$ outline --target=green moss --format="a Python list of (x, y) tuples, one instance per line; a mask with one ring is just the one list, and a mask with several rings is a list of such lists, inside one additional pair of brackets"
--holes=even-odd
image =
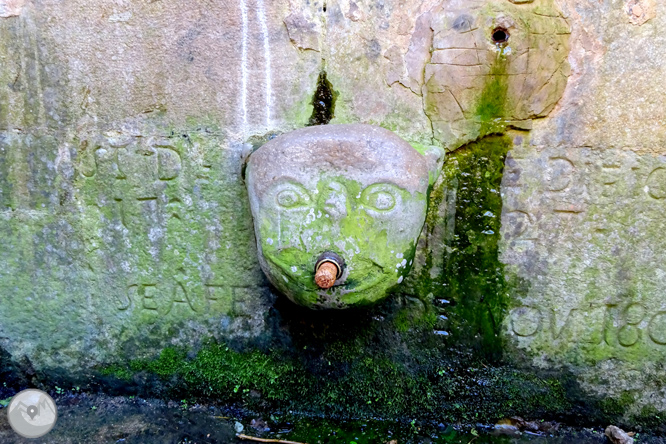
[[(323, 306), (330, 303), (328, 297), (345, 307), (370, 305), (385, 297), (389, 289), (400, 284), (409, 272), (416, 247), (414, 240), (420, 226), (412, 226), (399, 231), (395, 221), (387, 222), (374, 216), (371, 199), (379, 193), (390, 195), (393, 202), (401, 201), (400, 209), (406, 217), (414, 217), (411, 212), (425, 211), (427, 195), (415, 191), (414, 194), (394, 186), (378, 184), (365, 188), (357, 181), (343, 176), (327, 177), (321, 177), (317, 184), (317, 196), (327, 196), (342, 186), (350, 196), (357, 197), (344, 200), (345, 216), (332, 228), (324, 205), (325, 199), (320, 198), (312, 213), (294, 212), (287, 220), (281, 219), (279, 211), (266, 206), (256, 218), (263, 255), (270, 270), (273, 285), (300, 305), (312, 307)], [(316, 257), (310, 251), (320, 251), (333, 245), (334, 252), (347, 257), (346, 265), (350, 275), (343, 285), (329, 289), (325, 297), (315, 283), (313, 277)], [(309, 239), (308, 251), (297, 245), (285, 246), (275, 241), (281, 239)], [(317, 238), (311, 233), (322, 233)], [(344, 254), (355, 250), (356, 254)], [(394, 227), (394, 234), (389, 234)]]
[(100, 374), (104, 376), (111, 376), (119, 379), (125, 381), (130, 381), (134, 373), (133, 369), (129, 368), (129, 367), (116, 364), (113, 364), (100, 369)]
[(432, 310), (428, 309), (423, 311), (417, 310), (411, 307), (404, 307), (397, 311), (393, 320), (397, 330), (402, 333), (406, 333), (412, 329), (416, 328), (420, 330), (431, 330), (435, 325), (437, 321), (437, 314)]
[(635, 396), (629, 392), (623, 392), (619, 398), (606, 398), (600, 401), (599, 404), (600, 409), (603, 415), (610, 418), (615, 418), (623, 416), (627, 410), (635, 401)]
[(508, 92), (507, 60), (502, 51), (499, 51), (495, 61), (491, 67), (490, 72), (485, 85), (478, 99), (475, 112), (476, 120), (480, 123), (479, 136), (482, 137), (491, 134), (503, 133), (506, 128), (505, 118), (510, 114)]
[(500, 50), (497, 54), (495, 62), (491, 67), (490, 74), (487, 82), (480, 95), (475, 113), (482, 122), (490, 122), (491, 120), (504, 117), (506, 108), (508, 85), (506, 70), (507, 65), (507, 61)]
[[(375, 417), (402, 419), (417, 417), (425, 421), (476, 421), (491, 422), (511, 414), (562, 415), (571, 407), (559, 382), (500, 367), (460, 366), (443, 360), (435, 354), (425, 353), (407, 362), (373, 349), (372, 344), (378, 337), (361, 328), (363, 334), (343, 340), (342, 335), (336, 340), (310, 342), (312, 349), (306, 345), (296, 354), (293, 350), (277, 349), (238, 351), (225, 344), (209, 341), (194, 357), (188, 357), (184, 350), (166, 348), (155, 360), (134, 360), (126, 366), (112, 365), (103, 370), (103, 374), (126, 378), (129, 373), (154, 375), (161, 383), (169, 397), (176, 399), (212, 399), (223, 402), (237, 402), (247, 407), (275, 412), (297, 411), (301, 414), (337, 418), (357, 419)], [(422, 335), (425, 330), (417, 330), (416, 336)], [(395, 332), (395, 324), (391, 321), (391, 327)]]
[(662, 431), (666, 422), (666, 417), (663, 412), (658, 410), (653, 406), (649, 405), (642, 408), (640, 414), (635, 417), (632, 422), (638, 423), (642, 426), (652, 430), (656, 430), (660, 427)]
[[(448, 215), (448, 221), (454, 225), (447, 229), (451, 236), (447, 241), (443, 270), (439, 278), (435, 296), (450, 301), (449, 317), (456, 342), (462, 341), (472, 346), (487, 357), (495, 359), (501, 356), (502, 345), (500, 335), (500, 327), (508, 305), (507, 285), (504, 276), (504, 268), (498, 258), (498, 242), (500, 238), (500, 219), (502, 204), (500, 189), (505, 156), (510, 146), (510, 138), (503, 136), (489, 136), (456, 151), (448, 156), (444, 166), (445, 187), (451, 196), (455, 196), (455, 216)], [(437, 193), (434, 198), (443, 199)]]
[(636, 399), (640, 397), (640, 393), (630, 390), (622, 392), (620, 396), (616, 398), (612, 398), (608, 397), (592, 403), (597, 421), (604, 423), (610, 423), (622, 426), (627, 426), (633, 428), (639, 426), (651, 431), (664, 430), (666, 423), (666, 418), (663, 413), (659, 411), (652, 405), (643, 406), (639, 413), (634, 410)]

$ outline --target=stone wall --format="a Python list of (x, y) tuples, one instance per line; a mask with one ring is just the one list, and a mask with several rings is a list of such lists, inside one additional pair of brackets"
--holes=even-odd
[[(393, 361), (406, 365), (431, 350), (429, 372), (437, 376), (436, 362), (454, 362), (454, 348), (474, 360), (556, 378), (576, 388), (571, 400), (611, 402), (627, 419), (666, 409), (663, 387), (666, 328), (663, 209), (666, 192), (665, 68), (666, 6), (652, 0), (533, 0), (360, 0), (294, 1), (240, 0), (233, 2), (163, 0), (109, 1), (0, 0), (0, 347), (21, 372), (33, 375), (32, 384), (47, 383), (53, 373), (88, 382), (119, 363), (150, 360), (172, 348), (197, 353), (205, 340), (243, 344), (246, 351), (280, 342), (307, 368), (316, 357), (297, 349), (305, 340), (283, 324), (300, 320), (268, 284), (259, 267), (242, 169), (247, 155), (272, 136), (308, 125), (320, 72), (325, 71), (336, 97), (331, 124), (357, 122), (381, 125), (411, 143), (440, 145), (450, 153), (445, 172), (431, 194), (430, 210), (410, 279), (369, 319), (390, 322), (378, 330)], [(461, 200), (468, 171), (478, 174), (479, 193), (490, 208), (472, 215), (497, 222), (472, 226), (465, 253), (455, 248), (466, 203)], [(455, 264), (455, 256), (484, 251), (484, 271)], [(493, 41), (497, 29), (508, 32), (508, 42)], [(489, 276), (498, 271), (502, 283), (489, 288)], [(423, 344), (402, 355), (403, 344)]]

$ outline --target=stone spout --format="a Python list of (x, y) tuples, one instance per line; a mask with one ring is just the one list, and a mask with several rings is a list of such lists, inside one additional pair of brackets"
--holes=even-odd
[(425, 219), (428, 189), (437, 176), (443, 154), (435, 148), (417, 146), (420, 151), (388, 130), (371, 125), (353, 124), (349, 125), (325, 125), (305, 128), (282, 135), (268, 142), (249, 156), (246, 172), (246, 180), (254, 222), (260, 265), (271, 283), (294, 302), (312, 308), (342, 308), (371, 304), (385, 297), (389, 289), (401, 283), (411, 268), (415, 246)]

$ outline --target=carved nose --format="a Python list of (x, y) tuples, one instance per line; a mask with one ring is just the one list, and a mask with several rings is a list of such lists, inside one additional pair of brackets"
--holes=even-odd
[(345, 186), (337, 182), (331, 182), (328, 186), (327, 192), (322, 196), (324, 204), (322, 210), (334, 221), (339, 221), (347, 216), (347, 194)]
[(339, 279), (343, 272), (344, 262), (343, 258), (335, 253), (327, 251), (320, 255), (315, 264), (315, 282), (321, 289), (327, 289), (333, 286), (337, 279)]

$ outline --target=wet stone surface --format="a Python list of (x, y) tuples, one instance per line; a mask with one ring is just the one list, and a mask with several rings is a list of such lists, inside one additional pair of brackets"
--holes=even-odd
[[(257, 415), (252, 413), (213, 405), (188, 404), (186, 400), (166, 402), (152, 399), (69, 393), (55, 396), (58, 412), (58, 420), (52, 431), (42, 438), (32, 439), (21, 438), (12, 431), (7, 421), (5, 409), (0, 408), (0, 438), (4, 444), (44, 443), (55, 444), (95, 443), (104, 444), (236, 444), (254, 442), (240, 439), (238, 435), (311, 444), (375, 444), (379, 443), (402, 444), (525, 444), (562, 444), (574, 442), (578, 444), (603, 444), (607, 442), (602, 429), (576, 429), (560, 426), (546, 432), (525, 430), (524, 427), (486, 426), (481, 424), (464, 428), (452, 425), (422, 423), (418, 421), (400, 423), (371, 420), (351, 422), (339, 422), (323, 419), (307, 419), (292, 415), (278, 417)], [(636, 435), (645, 444), (663, 444), (663, 438), (640, 434)], [(535, 425), (544, 421), (534, 421)]]
[(219, 408), (191, 407), (184, 403), (167, 403), (157, 400), (79, 394), (54, 398), (58, 407), (58, 419), (53, 429), (42, 438), (32, 439), (21, 438), (12, 431), (7, 421), (5, 409), (0, 410), (0, 439), (4, 443), (20, 444), (29, 443), (70, 444), (88, 442), (101, 443), (143, 443), (147, 444), (168, 443), (229, 443), (236, 442), (234, 424)]

